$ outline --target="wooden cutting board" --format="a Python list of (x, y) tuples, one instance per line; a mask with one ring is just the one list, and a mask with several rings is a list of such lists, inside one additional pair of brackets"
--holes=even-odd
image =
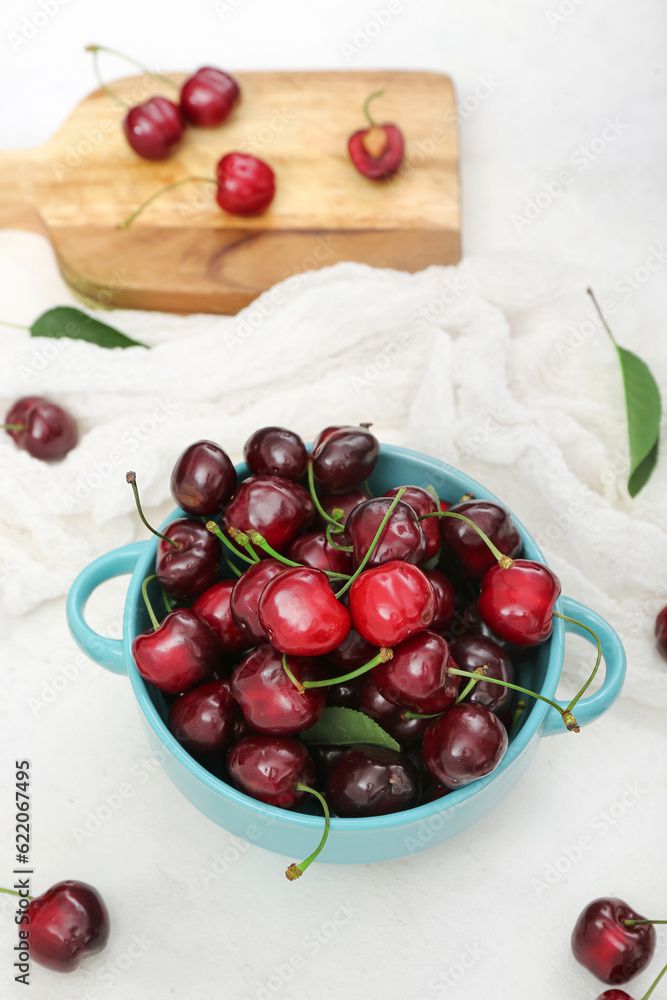
[[(460, 260), (460, 203), (458, 132), (454, 89), (449, 78), (436, 72), (239, 72), (243, 98), (228, 121), (218, 129), (188, 129), (181, 146), (169, 160), (156, 163), (143, 160), (128, 147), (121, 128), (125, 109), (99, 89), (83, 100), (54, 137), (34, 150), (0, 153), (0, 226), (45, 232), (52, 243), (63, 276), (75, 294), (91, 305), (187, 312), (235, 313), (272, 285), (293, 274), (347, 260), (412, 271), (434, 264), (451, 264)], [(249, 151), (269, 162), (277, 176), (277, 195), (266, 214), (244, 219), (224, 214), (215, 204), (213, 184), (183, 185), (154, 202), (128, 230), (117, 229), (118, 223), (158, 188), (192, 174), (214, 177), (218, 158), (233, 150)], [(405, 131), (406, 153), (402, 174), (388, 182), (373, 182), (359, 175), (348, 158), (347, 138), (364, 124), (361, 105), (369, 92), (385, 89), (371, 108), (378, 121), (395, 121)], [(112, 91), (132, 105), (157, 92), (173, 95), (146, 76), (114, 81)], [(168, 74), (176, 84), (185, 74)]]

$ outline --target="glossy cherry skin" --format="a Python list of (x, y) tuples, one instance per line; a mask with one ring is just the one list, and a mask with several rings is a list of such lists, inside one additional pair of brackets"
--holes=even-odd
[(255, 475), (272, 475), (294, 480), (299, 480), (306, 470), (308, 455), (304, 442), (299, 435), (285, 428), (274, 426), (268, 426), (255, 431), (245, 443), (243, 453), (248, 469)]
[(172, 694), (181, 693), (210, 678), (220, 661), (220, 651), (210, 627), (189, 609), (176, 609), (166, 616), (158, 630), (150, 630), (136, 636), (132, 644), (132, 651), (136, 666), (141, 676), (160, 690)]
[(29, 952), (32, 959), (51, 970), (59, 972), (71, 972), (77, 967), (83, 958), (101, 951), (107, 943), (110, 927), (108, 911), (100, 895), (90, 884), (75, 880), (66, 880), (55, 884), (44, 893), (31, 901), (28, 908), (29, 925), (20, 925), (29, 930)]
[(613, 988), (606, 991), (598, 996), (597, 1000), (634, 1000), (626, 991)]
[(223, 522), (224, 531), (232, 526), (245, 532), (251, 529), (257, 530), (275, 550), (283, 554), (294, 539), (311, 524), (314, 517), (314, 505), (308, 493), (298, 484), (282, 477), (256, 476), (243, 481), (225, 511)]
[(237, 486), (237, 475), (234, 466), (225, 451), (212, 441), (204, 440), (194, 443), (185, 449), (175, 464), (170, 481), (171, 493), (176, 503), (188, 514), (194, 517), (205, 517), (219, 512), (230, 500)]
[(486, 624), (480, 616), (477, 600), (475, 600), (456, 611), (449, 629), (445, 630), (445, 637), (450, 643), (455, 639), (470, 635), (488, 638), (503, 649), (510, 655), (520, 648), (496, 635)]
[(14, 425), (20, 429), (7, 429), (6, 431), (16, 444), (35, 458), (50, 461), (61, 459), (78, 443), (78, 427), (73, 417), (59, 406), (42, 397), (23, 397), (15, 402), (6, 415), (4, 423)]
[(299, 783), (311, 787), (315, 785), (316, 773), (315, 765), (303, 743), (296, 739), (277, 736), (251, 735), (243, 738), (231, 750), (227, 759), (227, 769), (234, 785), (245, 794), (268, 804), (289, 809), (301, 804), (310, 794), (295, 787)]
[(209, 625), (222, 651), (227, 654), (232, 654), (250, 648), (257, 643), (254, 638), (238, 628), (235, 623), (231, 611), (231, 594), (237, 581), (228, 579), (217, 582), (201, 595), (194, 604), (192, 610), (204, 621)]
[(385, 698), (376, 685), (371, 671), (369, 675), (362, 675), (358, 695), (358, 709), (378, 723), (387, 733), (401, 745), (405, 745), (421, 740), (432, 720), (426, 719), (407, 719), (403, 717), (404, 708)]
[(362, 676), (348, 680), (336, 685), (331, 685), (326, 688), (326, 703), (327, 707), (345, 707), (359, 710), (359, 694), (362, 681), (366, 678)]
[(233, 695), (229, 681), (217, 679), (199, 685), (183, 694), (172, 703), (167, 720), (169, 730), (184, 748), (191, 754), (197, 756), (209, 756), (222, 753), (239, 739), (245, 727), (241, 711)]
[(319, 656), (331, 652), (344, 640), (348, 633), (351, 625), (350, 615), (346, 607), (336, 599), (326, 574), (321, 570), (305, 566), (289, 568), (269, 582), (264, 589), (259, 602), (259, 615), (260, 623), (274, 648), (282, 652), (300, 656)]
[(233, 215), (244, 216), (259, 214), (268, 208), (275, 196), (275, 175), (270, 166), (259, 158), (247, 153), (233, 152), (224, 156), (217, 165), (217, 188), (216, 199), (220, 207), (226, 212)]
[(238, 83), (231, 75), (215, 67), (202, 67), (182, 83), (180, 94), (180, 106), (188, 122), (197, 127), (217, 127), (225, 121), (239, 100), (240, 90)]
[(455, 703), (459, 689), (459, 676), (447, 673), (448, 667), (453, 665), (448, 644), (438, 633), (427, 630), (408, 638), (393, 648), (393, 658), (375, 667), (372, 672), (373, 679), (382, 695), (390, 701), (409, 711), (424, 714), (432, 714), (443, 712)]
[[(319, 497), (319, 501), (322, 508), (331, 516), (333, 516), (333, 510), (338, 509), (343, 510), (343, 515), (339, 523), (344, 524), (352, 509), (367, 500), (371, 499), (370, 495), (364, 490), (358, 488), (338, 494), (328, 494), (322, 493)], [(319, 525), (326, 529), (328, 522), (317, 513), (316, 520)]]
[(424, 569), (423, 572), (433, 587), (436, 597), (436, 610), (434, 619), (431, 626), (432, 631), (445, 632), (451, 627), (455, 609), (455, 594), (453, 585), (443, 573), (434, 569)]
[[(236, 668), (232, 675), (232, 692), (239, 703), (248, 724), (258, 732), (282, 735), (291, 735), (313, 726), (323, 711), (325, 704), (325, 688), (310, 688), (301, 693), (283, 670), (282, 654), (269, 645), (262, 645), (253, 650)], [(298, 681), (323, 679), (321, 667), (314, 658), (288, 656), (287, 665)]]
[(374, 125), (370, 128), (359, 130), (352, 134), (348, 142), (348, 151), (353, 164), (362, 175), (373, 180), (389, 179), (397, 173), (402, 163), (404, 152), (404, 140), (400, 128), (393, 123), (386, 123)]
[(314, 444), (311, 454), (314, 477), (326, 493), (344, 493), (357, 487), (373, 471), (380, 449), (379, 441), (368, 429), (361, 427), (340, 427), (321, 432)]
[(576, 923), (571, 937), (571, 946), (574, 957), (602, 982), (611, 985), (623, 985), (642, 971), (650, 961), (655, 951), (656, 933), (653, 924), (639, 924), (632, 927), (625, 927), (621, 921), (643, 919), (628, 904), (617, 898), (597, 898), (583, 910)]
[(330, 765), (326, 785), (326, 797), (329, 805), (340, 817), (366, 817), (383, 815), (411, 808), (418, 803), (420, 786), (417, 768), (406, 755), (387, 748), (367, 745), (352, 746)]
[(423, 738), (423, 756), (426, 767), (439, 783), (451, 789), (461, 787), (489, 774), (499, 765), (507, 749), (508, 739), (506, 730), (497, 717), (482, 705), (463, 702), (449, 709), (432, 723)]
[[(414, 486), (407, 486), (400, 500), (412, 508), (419, 517), (424, 515), (438, 512), (439, 508), (438, 504), (432, 495), (420, 487)], [(429, 517), (419, 522), (426, 539), (426, 550), (423, 557), (423, 561), (428, 562), (438, 553), (441, 543), (439, 517)], [(386, 492), (384, 496), (392, 498), (396, 496), (399, 491), (400, 487), (396, 487)]]
[[(503, 649), (489, 639), (477, 636), (467, 636), (452, 642), (450, 646), (451, 654), (458, 668), (472, 672), (483, 666), (489, 667), (485, 675), (512, 683), (515, 678), (511, 661)], [(512, 690), (503, 686), (482, 681), (478, 681), (466, 697), (465, 701), (483, 705), (499, 716), (509, 705), (513, 696)], [(467, 677), (460, 680), (467, 684)]]
[(156, 574), (160, 584), (168, 594), (180, 598), (194, 598), (206, 591), (218, 580), (221, 562), (221, 546), (217, 537), (210, 532), (202, 522), (187, 518), (180, 518), (170, 522), (164, 532), (167, 537), (179, 543), (178, 549), (163, 539), (158, 539), (156, 563)]
[(418, 567), (404, 561), (392, 561), (360, 574), (350, 588), (348, 606), (353, 626), (360, 636), (373, 645), (379, 647), (395, 646), (412, 635), (429, 628), (434, 618), (436, 606), (435, 592), (427, 578)]
[(520, 646), (532, 646), (542, 643), (551, 635), (553, 624), (553, 607), (561, 591), (560, 581), (548, 567), (530, 560), (518, 559), (510, 568), (504, 568), (497, 564), (487, 571), (482, 580), (478, 605), (481, 619), (501, 638)]
[[(327, 570), (338, 573), (351, 575), (353, 570), (352, 554), (336, 548), (328, 542), (325, 532), (317, 531), (301, 535), (292, 542), (286, 554), (289, 559), (320, 570)], [(349, 545), (349, 540), (344, 533), (338, 533), (333, 536), (337, 545), (345, 546)]]
[[(427, 541), (417, 515), (411, 506), (399, 499), (391, 514), (366, 564), (369, 569), (394, 560), (403, 560), (416, 565), (424, 559), (427, 546)], [(377, 532), (393, 501), (389, 498), (381, 497), (369, 500), (355, 507), (346, 520), (345, 531), (353, 547), (354, 566), (358, 567), (366, 555)]]
[(125, 117), (123, 124), (124, 133), (131, 148), (144, 159), (157, 161), (167, 159), (179, 144), (183, 136), (185, 124), (183, 115), (179, 107), (165, 97), (156, 96), (141, 104), (130, 108)]
[[(494, 501), (472, 499), (451, 506), (448, 512), (462, 514), (479, 526), (503, 555), (513, 558), (521, 552), (522, 540), (509, 512), (506, 508)], [(443, 545), (455, 554), (464, 570), (471, 579), (480, 580), (486, 571), (498, 563), (496, 558), (476, 530), (462, 520), (452, 517), (443, 517), (436, 519), (441, 522), (440, 527)]]
[(328, 654), (328, 659), (339, 668), (338, 674), (344, 674), (366, 664), (378, 654), (378, 648), (372, 645), (362, 638), (355, 629), (351, 628), (342, 643), (334, 650)]
[(667, 660), (667, 606), (659, 612), (656, 618), (655, 627), (655, 635), (657, 643), (657, 647), (660, 654), (663, 658)]
[(264, 644), (268, 642), (268, 637), (259, 620), (259, 600), (267, 583), (287, 569), (284, 564), (275, 559), (269, 558), (248, 567), (242, 575), (234, 584), (230, 598), (230, 609), (233, 621), (241, 633), (246, 635), (251, 644)]

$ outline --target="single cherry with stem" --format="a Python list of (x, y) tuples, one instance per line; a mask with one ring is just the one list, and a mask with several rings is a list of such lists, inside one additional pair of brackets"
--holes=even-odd
[(667, 921), (650, 921), (638, 914), (623, 900), (613, 897), (601, 897), (588, 904), (579, 916), (572, 933), (571, 946), (574, 957), (579, 962), (601, 981), (610, 985), (623, 985), (642, 971), (649, 963), (655, 950), (656, 936), (653, 924)]
[(199, 69), (184, 81), (180, 90), (180, 106), (185, 117), (193, 126), (206, 128), (217, 127), (227, 119), (240, 99), (240, 87), (235, 78), (228, 73), (218, 68), (206, 66)]
[(364, 176), (372, 180), (389, 179), (397, 173), (402, 163), (404, 151), (404, 140), (400, 128), (394, 123), (386, 122), (380, 125), (372, 119), (369, 108), (371, 103), (385, 92), (380, 90), (370, 94), (364, 102), (363, 111), (368, 123), (368, 128), (361, 129), (352, 134), (348, 142), (349, 155), (356, 169)]
[(253, 475), (272, 475), (297, 480), (305, 473), (308, 460), (308, 454), (304, 443), (299, 435), (285, 428), (274, 426), (267, 426), (255, 431), (245, 443), (243, 453), (247, 466)]
[(360, 745), (351, 747), (333, 761), (327, 775), (326, 795), (332, 809), (341, 817), (369, 817), (388, 814), (411, 808), (417, 804), (420, 791), (419, 774), (416, 767), (407, 755), (385, 747)]
[(42, 397), (23, 397), (15, 402), (6, 415), (4, 424), (0, 425), (9, 435), (19, 448), (26, 451), (35, 458), (46, 461), (53, 461), (61, 459), (78, 443), (78, 428), (74, 418), (61, 407)]
[(258, 732), (282, 735), (293, 735), (311, 727), (316, 723), (325, 707), (324, 691), (316, 690), (306, 690), (306, 685), (318, 688), (323, 675), (321, 663), (315, 658), (294, 656), (279, 653), (271, 645), (265, 644), (258, 647), (248, 654), (235, 669), (231, 677), (232, 691), (242, 710), (248, 724)]
[(339, 646), (349, 632), (351, 621), (347, 608), (336, 599), (325, 571), (306, 566), (288, 568), (267, 584), (260, 598), (258, 607), (260, 623), (274, 648), (281, 652), (301, 656), (318, 656), (327, 654)]
[[(479, 499), (469, 499), (448, 508), (449, 512), (463, 514), (485, 533), (495, 546), (512, 559), (521, 552), (522, 540), (509, 511), (500, 504), (494, 501)], [(480, 534), (465, 521), (452, 517), (438, 519), (443, 544), (448, 550), (454, 553), (467, 576), (474, 580), (480, 580), (486, 571), (494, 565), (496, 560), (492, 551), (485, 543)]]
[[(315, 503), (314, 479), (328, 493), (345, 493), (358, 487), (373, 472), (380, 450), (379, 440), (364, 426), (346, 426), (327, 429), (318, 436), (312, 447), (308, 471), (311, 494)], [(324, 511), (318, 507), (320, 514), (330, 520)]]
[[(345, 531), (353, 547), (353, 556), (355, 567), (362, 566), (371, 568), (393, 560), (403, 560), (417, 565), (425, 559), (427, 548), (427, 540), (415, 510), (402, 499), (407, 488), (399, 488), (392, 497), (380, 497), (366, 501), (353, 509), (346, 520)], [(377, 535), (380, 524), (384, 525), (381, 532)], [(368, 551), (372, 542), (372, 551)]]
[(230, 682), (219, 679), (205, 682), (184, 693), (171, 704), (167, 720), (167, 728), (189, 754), (200, 757), (217, 755), (224, 752), (244, 734), (245, 725), (241, 711), (232, 693)]
[(202, 440), (189, 445), (179, 457), (171, 474), (170, 489), (175, 502), (188, 514), (194, 517), (210, 516), (223, 509), (233, 495), (237, 485), (237, 476), (235, 468), (226, 452), (212, 441)]
[(450, 708), (432, 723), (423, 738), (423, 756), (425, 765), (434, 778), (441, 784), (451, 789), (461, 787), (489, 774), (499, 765), (507, 749), (508, 739), (506, 730), (497, 717), (482, 705), (462, 702)]

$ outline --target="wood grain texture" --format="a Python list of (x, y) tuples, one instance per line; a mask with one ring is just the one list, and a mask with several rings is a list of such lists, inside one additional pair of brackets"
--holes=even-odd
[[(0, 226), (47, 232), (62, 272), (74, 292), (93, 304), (184, 312), (235, 313), (272, 284), (291, 275), (346, 259), (413, 272), (431, 264), (450, 264), (460, 260), (460, 204), (458, 136), (454, 90), (449, 78), (435, 72), (241, 72), (242, 101), (227, 122), (217, 130), (188, 129), (179, 150), (168, 160), (156, 164), (140, 159), (128, 146), (122, 133), (123, 105), (99, 90), (84, 99), (54, 137), (38, 149), (0, 154)], [(233, 150), (252, 152), (270, 163), (277, 176), (277, 194), (267, 213), (244, 219), (226, 215), (215, 205), (213, 184), (187, 184), (155, 201), (128, 230), (118, 230), (117, 224), (158, 188), (193, 174), (213, 177), (219, 157)], [(396, 121), (407, 139), (402, 173), (389, 182), (372, 182), (357, 173), (347, 155), (347, 137), (364, 124), (360, 106), (369, 92), (384, 88), (385, 93), (372, 107), (378, 121)], [(149, 77), (134, 77), (112, 83), (112, 90), (125, 102), (136, 103), (159, 91)], [(169, 74), (176, 84), (185, 74)]]

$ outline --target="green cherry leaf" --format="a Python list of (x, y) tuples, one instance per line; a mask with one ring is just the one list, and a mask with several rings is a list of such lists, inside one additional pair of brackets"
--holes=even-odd
[(336, 744), (341, 745), (370, 744), (400, 751), (400, 745), (373, 720), (359, 711), (342, 707), (326, 708), (314, 726), (300, 733), (301, 740), (307, 744)]
[(67, 338), (86, 341), (103, 348), (124, 348), (137, 346), (146, 347), (148, 346), (131, 338), (112, 327), (92, 317), (73, 307), (58, 307), (45, 311), (29, 328), (32, 337)]

